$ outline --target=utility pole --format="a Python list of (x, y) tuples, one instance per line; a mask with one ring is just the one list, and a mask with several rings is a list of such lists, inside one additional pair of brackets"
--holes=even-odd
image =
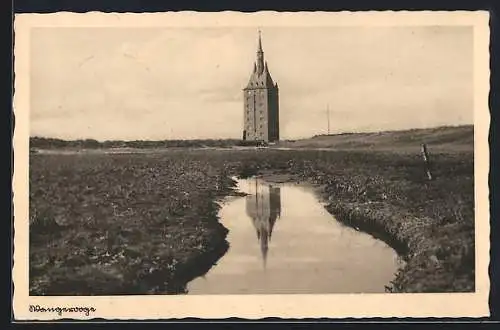
[(330, 121), (329, 108), (329, 104), (327, 104), (327, 130), (329, 136), (330, 134)]

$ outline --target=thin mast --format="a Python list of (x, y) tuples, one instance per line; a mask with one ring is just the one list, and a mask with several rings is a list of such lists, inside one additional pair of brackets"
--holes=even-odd
[(329, 110), (329, 106), (327, 103), (327, 123), (328, 135), (330, 135), (330, 119)]

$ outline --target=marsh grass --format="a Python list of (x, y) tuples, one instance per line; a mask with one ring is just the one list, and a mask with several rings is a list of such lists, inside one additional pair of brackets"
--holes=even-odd
[(473, 152), (431, 153), (435, 180), (427, 182), (420, 154), (376, 151), (372, 150), (340, 151), (296, 150), (290, 151), (268, 149), (264, 150), (173, 150), (165, 153), (114, 155), (105, 154), (57, 155), (30, 155), (30, 295), (63, 295), (185, 293), (187, 282), (207, 271), (227, 250), (226, 230), (218, 221), (219, 199), (234, 193), (231, 176), (247, 177), (265, 171), (288, 174), (294, 180), (320, 185), (327, 209), (340, 222), (367, 232), (391, 245), (407, 261), (386, 290), (394, 292), (429, 292), (474, 291), (474, 199)]
[(170, 293), (184, 292), (185, 282), (209, 269), (202, 261), (212, 264), (228, 249), (225, 237), (227, 231), (217, 220), (218, 205), (217, 200), (230, 193), (234, 184), (222, 170), (201, 162), (193, 162), (183, 159), (176, 159), (121, 155), (47, 156), (38, 155), (30, 159), (30, 295), (68, 295)]

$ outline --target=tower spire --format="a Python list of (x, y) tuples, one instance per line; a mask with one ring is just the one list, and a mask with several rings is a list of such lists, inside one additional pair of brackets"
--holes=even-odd
[(259, 28), (258, 33), (258, 52), (263, 52), (262, 48), (261, 35), (261, 31)]
[(264, 57), (262, 47), (261, 36), (261, 32), (259, 28), (258, 33), (258, 41), (257, 60), (257, 71), (258, 75), (261, 75), (263, 73), (264, 69)]

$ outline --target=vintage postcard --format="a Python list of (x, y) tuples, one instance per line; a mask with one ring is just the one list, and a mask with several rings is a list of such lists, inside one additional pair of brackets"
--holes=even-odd
[(380, 12), (134, 13), (84, 13), (24, 14), (15, 16), (14, 175), (14, 310), (15, 320), (103, 319), (256, 318), (472, 317), (489, 315), (489, 232), (488, 169), (489, 17), (487, 12), (386, 12)]

